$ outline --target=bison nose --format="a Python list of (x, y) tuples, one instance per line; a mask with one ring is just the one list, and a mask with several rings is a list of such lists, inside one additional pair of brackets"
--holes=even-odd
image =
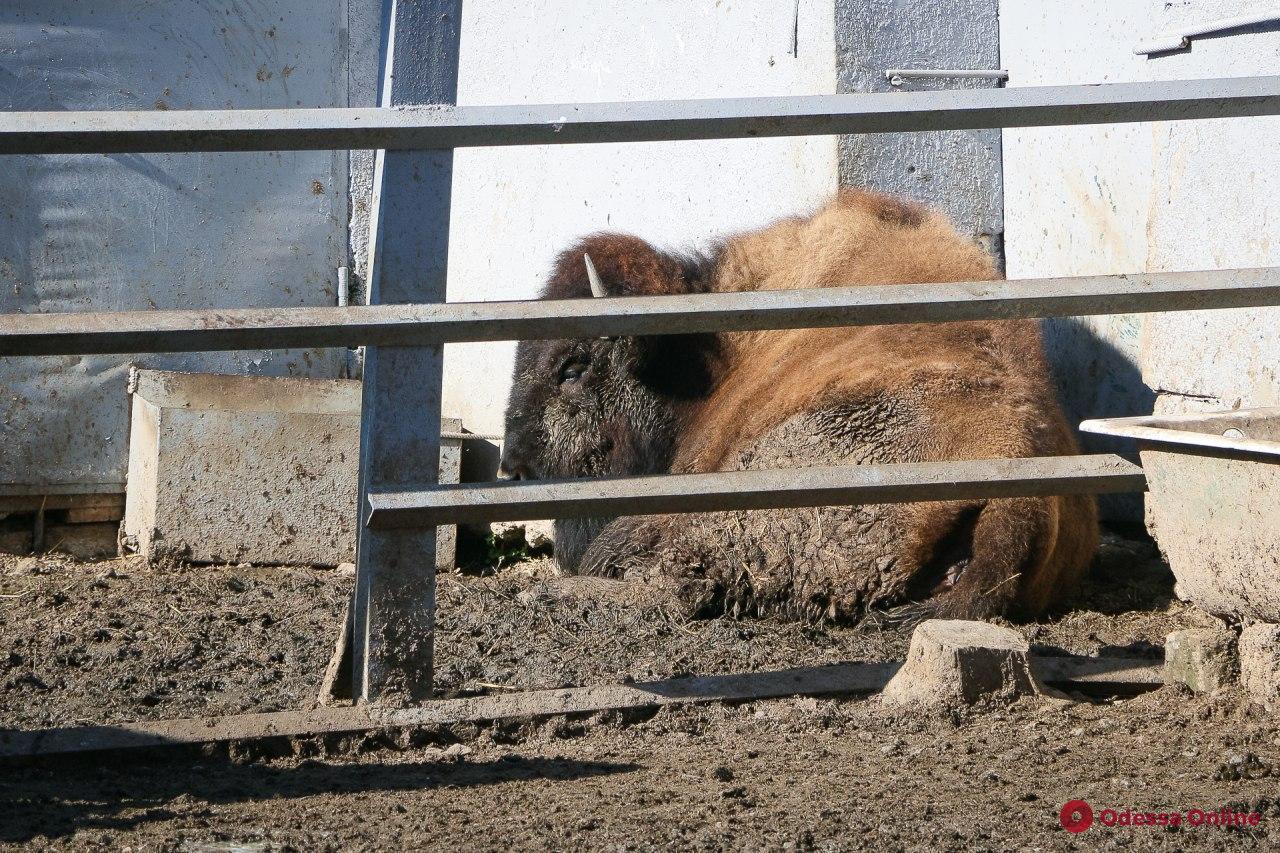
[(533, 479), (530, 469), (524, 464), (518, 460), (504, 455), (497, 470), (497, 478), (503, 480), (526, 480)]

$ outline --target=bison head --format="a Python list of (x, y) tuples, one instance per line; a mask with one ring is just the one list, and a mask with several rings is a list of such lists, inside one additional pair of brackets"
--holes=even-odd
[[(716, 350), (714, 335), (657, 336), (524, 341), (518, 345), (506, 419), (502, 472), (512, 479), (533, 479), (652, 474), (668, 471), (677, 445), (683, 409), (710, 391)], [(621, 235), (596, 235), (561, 253), (543, 292), (543, 299), (588, 298), (594, 295), (623, 296), (691, 293), (705, 289), (707, 260), (664, 254), (638, 238)], [(572, 572), (597, 533), (611, 519), (566, 519), (556, 521), (556, 556), (563, 570)], [(584, 255), (591, 258), (598, 280), (593, 289)]]

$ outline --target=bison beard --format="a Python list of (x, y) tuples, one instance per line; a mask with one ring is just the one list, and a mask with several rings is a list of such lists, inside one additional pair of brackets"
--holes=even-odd
[[(1030, 320), (526, 342), (519, 344), (508, 411), (503, 466), (510, 476), (529, 479), (1038, 456), (1075, 453), (1075, 444), (1050, 384), (1037, 326)], [(1096, 511), (1091, 497), (1066, 496), (563, 520), (556, 522), (556, 557), (564, 572), (644, 581), (691, 613), (723, 612), (850, 620), (884, 609), (905, 622), (933, 615), (955, 618), (1038, 615), (1080, 580), (1097, 546)], [(917, 205), (865, 191), (847, 190), (811, 217), (786, 219), (764, 230), (731, 238), (706, 258), (667, 254), (634, 237), (608, 234), (589, 237), (560, 256), (542, 298), (587, 298), (593, 294), (583, 256), (588, 253), (608, 295), (619, 296), (992, 279), (996, 275), (985, 253), (959, 236), (943, 216)]]

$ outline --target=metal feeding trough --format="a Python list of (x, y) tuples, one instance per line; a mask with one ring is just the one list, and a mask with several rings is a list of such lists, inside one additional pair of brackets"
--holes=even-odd
[(1176, 594), (1220, 616), (1280, 622), (1280, 407), (1188, 415), (1139, 417), (1085, 421), (1080, 428), (1086, 432), (1136, 439), (1149, 486), (1147, 524), (1166, 556), (1177, 581)]

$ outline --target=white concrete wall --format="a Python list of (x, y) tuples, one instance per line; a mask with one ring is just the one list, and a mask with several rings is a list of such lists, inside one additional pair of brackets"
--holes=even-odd
[[(1280, 118), (1250, 119), (1004, 131), (1007, 272), (1010, 278), (1041, 276), (1280, 266), (1280, 169)], [(1280, 404), (1280, 309), (1249, 310), (1096, 318), (1050, 324), (1050, 344), (1073, 416), (1086, 417)], [(1002, 0), (1000, 17), (1002, 64), (1010, 71), (1010, 86), (1092, 83), (1280, 74), (1280, 34), (1275, 28), (1195, 40), (1190, 51), (1150, 59), (1132, 54), (1135, 45), (1182, 22), (1201, 22), (1274, 7), (1276, 3), (1198, 0), (1170, 4), (1157, 0), (1077, 0), (1071, 3), (1045, 3), (1040, 0)]]
[[(555, 254), (578, 236), (605, 229), (633, 232), (663, 247), (703, 247), (713, 238), (810, 208), (835, 190), (837, 170), (835, 137), (677, 143), (465, 149), (456, 153), (449, 267), (449, 301), (522, 299), (535, 296)], [(584, 0), (534, 0), (524, 3), (472, 0), (464, 4), (459, 102), (469, 104), (599, 101), (829, 93), (835, 91), (834, 0), (800, 0), (798, 50), (792, 55), (797, 5), (779, 0), (668, 0), (604, 5)], [(515, 344), (454, 345), (447, 348), (443, 409), (477, 431), (500, 432)]]

